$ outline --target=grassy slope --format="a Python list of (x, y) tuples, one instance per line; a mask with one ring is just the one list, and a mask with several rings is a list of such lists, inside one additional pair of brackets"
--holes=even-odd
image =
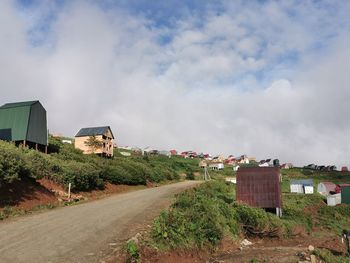
[[(180, 194), (169, 211), (165, 211), (158, 217), (153, 226), (152, 235), (154, 245), (160, 248), (166, 249), (200, 247), (216, 247), (225, 235), (234, 239), (238, 236), (246, 234), (264, 236), (278, 236), (286, 238), (291, 237), (295, 234), (295, 229), (303, 228), (305, 232), (313, 236), (321, 236), (325, 233), (340, 236), (343, 229), (350, 229), (350, 205), (342, 205), (335, 207), (326, 206), (324, 197), (318, 194), (308, 195), (290, 194), (289, 187), (289, 180), (295, 178), (314, 178), (315, 188), (319, 181), (350, 182), (349, 173), (331, 172), (311, 172), (296, 168), (289, 170), (283, 170), (283, 198), (284, 214), (281, 220), (261, 209), (253, 208), (235, 203), (235, 185), (227, 185), (222, 181), (212, 181), (202, 185), (196, 189)], [(332, 260), (343, 260), (344, 258), (334, 258), (328, 251), (318, 250), (318, 255), (328, 262)]]

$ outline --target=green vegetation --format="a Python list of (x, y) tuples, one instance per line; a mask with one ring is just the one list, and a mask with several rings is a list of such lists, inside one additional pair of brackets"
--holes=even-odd
[(226, 234), (233, 238), (242, 233), (252, 234), (262, 236), (278, 236), (284, 233), (284, 228), (283, 221), (272, 214), (268, 213), (261, 209), (249, 207), (249, 206), (238, 204), (234, 202), (234, 186), (225, 184), (223, 181), (210, 181), (194, 189), (188, 190), (178, 195), (176, 200), (169, 211), (163, 211), (155, 221), (152, 231), (152, 237), (158, 247), (166, 249), (169, 248), (187, 248), (195, 246), (199, 248), (216, 246)]
[(126, 245), (126, 251), (128, 255), (128, 257), (127, 262), (134, 263), (140, 262), (140, 254), (139, 249), (135, 241), (133, 240), (129, 240)]
[(49, 144), (50, 154), (44, 154), (27, 148), (17, 147), (11, 143), (0, 141), (0, 185), (10, 183), (23, 177), (30, 177), (36, 179), (47, 178), (67, 187), (71, 182), (73, 191), (88, 191), (92, 189), (96, 189), (103, 188), (106, 182), (116, 184), (139, 185), (144, 185), (148, 182), (152, 182), (157, 183), (168, 180), (179, 180), (180, 174), (184, 173), (189, 169), (194, 172), (198, 170), (198, 160), (175, 157), (169, 158), (165, 156), (135, 156), (125, 157), (116, 152), (116, 157), (109, 159), (104, 158), (94, 155), (85, 155), (79, 150), (75, 149), (73, 145), (68, 144), (64, 144), (55, 138), (50, 137)]
[(235, 203), (235, 186), (227, 184), (221, 180), (212, 180), (194, 189), (188, 190), (178, 195), (175, 202), (168, 211), (163, 211), (155, 221), (152, 230), (151, 235), (156, 247), (163, 249), (216, 247), (225, 236), (233, 238), (242, 235), (265, 237), (289, 237), (297, 234), (300, 229), (310, 234), (315, 227), (329, 231), (336, 235), (340, 235), (343, 229), (347, 229), (350, 225), (350, 205), (331, 207), (326, 206), (324, 198), (320, 194), (306, 195), (300, 195), (287, 193), (283, 194), (283, 217), (279, 218), (265, 210)]
[(332, 252), (326, 249), (316, 249), (313, 254), (314, 254), (317, 256), (326, 263), (350, 263), (350, 259), (349, 257), (345, 258), (341, 256), (336, 256), (331, 253)]
[(47, 204), (45, 205), (39, 205), (29, 210), (19, 209), (21, 208), (16, 208), (9, 206), (5, 206), (0, 212), (0, 221), (5, 219), (8, 218), (20, 216), (25, 214), (29, 214), (38, 211), (53, 209), (57, 206), (53, 204)]

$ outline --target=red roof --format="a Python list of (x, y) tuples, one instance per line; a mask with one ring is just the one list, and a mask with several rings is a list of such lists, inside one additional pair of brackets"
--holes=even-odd
[(321, 183), (324, 184), (328, 192), (334, 192), (336, 188), (336, 184), (335, 184), (331, 182), (320, 182), (321, 185)]
[(337, 193), (341, 193), (341, 191), (342, 187), (349, 186), (350, 186), (350, 184), (338, 184), (335, 189), (336, 194)]
[(238, 202), (242, 202), (252, 206), (264, 208), (281, 208), (282, 206), (281, 190), (280, 179), (280, 173), (279, 168), (275, 167), (248, 167), (238, 169), (237, 174), (237, 183), (236, 198)]

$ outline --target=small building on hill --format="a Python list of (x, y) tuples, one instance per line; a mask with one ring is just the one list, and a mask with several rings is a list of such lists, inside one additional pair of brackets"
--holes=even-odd
[(223, 170), (224, 168), (224, 163), (222, 162), (213, 162), (209, 163), (209, 168), (213, 170)]
[(237, 179), (236, 196), (237, 202), (241, 202), (252, 206), (257, 207), (268, 209), (275, 209), (278, 216), (281, 216), (282, 212), (282, 208), (281, 181), (281, 177), (279, 168), (275, 167), (240, 167), (237, 172)]
[(313, 194), (314, 190), (313, 185), (313, 180), (311, 179), (296, 179), (290, 181), (290, 192), (293, 193), (309, 194)]
[(76, 134), (75, 139), (75, 148), (82, 150), (84, 154), (90, 154), (94, 153), (102, 156), (111, 157), (113, 156), (113, 142), (114, 136), (110, 127), (108, 126), (103, 126), (101, 127), (95, 127), (83, 128)]
[(0, 107), (0, 140), (13, 141), (17, 143), (21, 143), (25, 146), (29, 146), (36, 149), (41, 148), (47, 150), (48, 141), (47, 118), (46, 110), (39, 101), (28, 101), (24, 102), (8, 103)]
[(327, 196), (333, 193), (335, 193), (336, 186), (337, 185), (331, 182), (320, 182), (317, 187), (317, 192), (322, 195)]

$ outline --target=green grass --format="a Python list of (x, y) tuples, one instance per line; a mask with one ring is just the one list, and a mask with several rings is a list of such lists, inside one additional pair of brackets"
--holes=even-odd
[(317, 256), (326, 263), (350, 263), (350, 257), (337, 256), (332, 254), (331, 251), (330, 251), (326, 249), (317, 249), (312, 253)]
[(69, 144), (64, 144), (55, 138), (50, 137), (50, 144), (51, 154), (44, 154), (27, 148), (17, 147), (14, 144), (0, 141), (0, 186), (14, 181), (19, 180), (23, 177), (28, 177), (36, 179), (47, 178), (67, 187), (70, 182), (72, 185), (72, 191), (89, 191), (93, 189), (102, 189), (107, 182), (115, 184), (140, 185), (145, 185), (149, 182), (156, 183), (173, 180), (179, 180), (181, 174), (185, 173), (189, 170), (195, 172), (199, 172), (198, 159), (185, 159), (180, 157), (152, 156), (133, 156), (128, 157), (122, 156), (115, 150), (116, 155), (113, 159), (108, 159), (93, 155), (85, 155), (79, 150), (74, 148), (74, 146)]
[[(274, 236), (287, 238), (294, 235), (294, 229), (304, 228), (305, 232), (314, 235), (325, 233), (340, 236), (343, 230), (350, 228), (350, 205), (343, 205), (332, 207), (328, 207), (325, 202), (325, 198), (317, 193), (309, 195), (289, 193), (289, 178), (305, 178), (298, 168), (284, 173), (283, 179), (284, 191), (282, 195), (283, 203), (283, 215), (280, 219), (262, 209), (235, 203), (235, 185), (229, 185), (221, 180), (214, 180), (205, 183), (194, 189), (186, 191), (178, 195), (175, 202), (168, 211), (163, 211), (160, 216), (156, 219), (152, 228), (152, 239), (156, 247), (163, 249), (205, 247), (212, 249), (218, 245), (224, 236), (228, 236), (234, 239), (241, 235)], [(332, 173), (327, 176), (323, 174), (323, 179), (329, 180), (340, 178)], [(317, 174), (313, 174), (314, 179)], [(345, 175), (340, 175), (342, 179)]]

